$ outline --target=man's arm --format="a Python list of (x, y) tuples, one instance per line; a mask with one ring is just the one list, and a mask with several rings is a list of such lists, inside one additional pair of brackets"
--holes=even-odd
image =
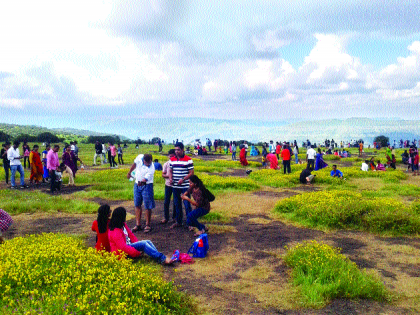
[(127, 178), (130, 179), (131, 178), (131, 174), (134, 169), (136, 168), (136, 164), (134, 162), (130, 169), (127, 175)]

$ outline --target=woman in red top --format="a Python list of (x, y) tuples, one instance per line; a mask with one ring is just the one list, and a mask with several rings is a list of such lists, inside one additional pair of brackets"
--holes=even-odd
[(246, 150), (245, 146), (241, 146), (243, 147), (241, 148), (239, 158), (240, 156), (240, 162), (242, 166), (247, 166), (248, 164), (246, 157)]
[(103, 250), (110, 253), (110, 246), (108, 237), (108, 233), (109, 217), (111, 213), (109, 205), (106, 204), (99, 207), (98, 212), (97, 220), (94, 221), (92, 225), (92, 231), (95, 231), (97, 234), (97, 236), (95, 248), (99, 251)]
[(38, 152), (39, 147), (38, 145), (34, 145), (33, 149), (30, 153), (29, 157), (29, 161), (31, 170), (30, 181), (31, 185), (34, 181), (37, 186), (41, 180), (42, 182), (43, 176), (43, 166), (41, 160), (40, 155)]
[(163, 254), (159, 252), (151, 241), (147, 240), (138, 241), (136, 237), (128, 227), (126, 223), (126, 210), (122, 207), (118, 207), (113, 211), (109, 226), (108, 236), (110, 245), (111, 252), (112, 252), (119, 256), (124, 252), (128, 257), (135, 258), (141, 256), (143, 252), (158, 262), (162, 264), (168, 265), (174, 262), (174, 257), (168, 258)]

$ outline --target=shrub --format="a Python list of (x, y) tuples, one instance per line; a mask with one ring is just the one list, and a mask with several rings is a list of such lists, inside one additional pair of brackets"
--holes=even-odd
[(328, 245), (319, 243), (315, 241), (302, 243), (289, 250), (285, 257), (286, 264), (292, 268), (292, 280), (293, 284), (299, 287), (301, 296), (301, 304), (306, 307), (321, 307), (327, 304), (331, 300), (337, 298), (366, 298), (380, 301), (389, 300), (390, 296), (385, 287), (378, 277), (363, 271), (359, 270), (356, 264), (340, 253), (340, 249), (332, 247)]
[(334, 190), (330, 191), (322, 191), (309, 193), (302, 195), (297, 195), (277, 202), (274, 211), (293, 221), (299, 222), (304, 225), (309, 227), (328, 228), (351, 228), (369, 231), (379, 233), (383, 233), (395, 235), (414, 235), (420, 233), (420, 216), (416, 214), (414, 210), (401, 202), (390, 198), (370, 198), (364, 197), (359, 193), (347, 190)]
[(242, 191), (249, 191), (256, 190), (260, 188), (260, 186), (249, 178), (231, 177), (224, 177), (212, 175), (208, 175), (204, 173), (200, 174), (200, 178), (203, 182), (206, 187), (210, 190), (221, 190), (230, 189)]
[(193, 305), (184, 294), (178, 293), (171, 282), (165, 282), (158, 271), (159, 267), (142, 262), (134, 264), (128, 259), (119, 260), (113, 255), (108, 253), (98, 254), (95, 249), (85, 247), (80, 240), (60, 234), (43, 234), (15, 238), (3, 244), (0, 254), (0, 313), (5, 314), (15, 313), (26, 314), (147, 314), (188, 314)]

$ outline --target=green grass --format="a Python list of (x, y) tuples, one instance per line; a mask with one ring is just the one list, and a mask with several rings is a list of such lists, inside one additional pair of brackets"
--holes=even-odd
[(274, 208), (274, 212), (292, 221), (298, 222), (303, 225), (309, 227), (325, 229), (355, 229), (388, 235), (416, 235), (420, 234), (420, 215), (416, 214), (416, 209), (414, 205), (408, 206), (400, 201), (390, 198), (381, 197), (377, 198), (371, 198), (364, 196), (360, 193), (348, 190), (333, 190), (325, 191), (313, 192), (295, 196), (279, 201)]
[(87, 201), (78, 199), (79, 198), (65, 199), (60, 196), (53, 196), (37, 191), (29, 192), (31, 191), (0, 190), (0, 197), (2, 201), (1, 207), (7, 210), (10, 214), (43, 212), (53, 212), (57, 211), (71, 213), (95, 213), (98, 207), (97, 203)]
[(293, 248), (289, 249), (284, 259), (287, 265), (293, 269), (291, 277), (293, 284), (299, 288), (300, 296), (298, 303), (302, 307), (321, 308), (334, 298), (348, 298), (353, 299), (357, 298), (370, 299), (381, 301), (389, 301), (391, 298), (384, 285), (378, 277), (363, 270), (358, 269), (356, 264), (340, 253), (340, 250), (325, 244), (321, 244), (315, 241), (299, 244)]
[(202, 217), (203, 222), (216, 223), (228, 223), (232, 220), (224, 214), (218, 213), (219, 212), (210, 211), (208, 214)]

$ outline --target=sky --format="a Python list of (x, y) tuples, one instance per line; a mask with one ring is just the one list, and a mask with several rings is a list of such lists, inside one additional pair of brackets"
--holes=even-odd
[[(148, 118), (181, 118), (274, 121), (294, 121), (357, 117), (416, 120), (420, 119), (420, 2), (404, 0), (329, 0), (259, 1), (161, 0), (74, 0), (69, 2), (50, 0), (17, 0), (0, 2), (0, 122), (31, 124), (49, 127), (70, 127), (105, 132), (119, 129), (112, 122), (135, 124), (136, 120)], [(142, 132), (140, 126), (124, 131), (124, 135), (135, 138)], [(162, 125), (146, 127), (157, 136)], [(194, 128), (193, 122), (184, 128)]]

